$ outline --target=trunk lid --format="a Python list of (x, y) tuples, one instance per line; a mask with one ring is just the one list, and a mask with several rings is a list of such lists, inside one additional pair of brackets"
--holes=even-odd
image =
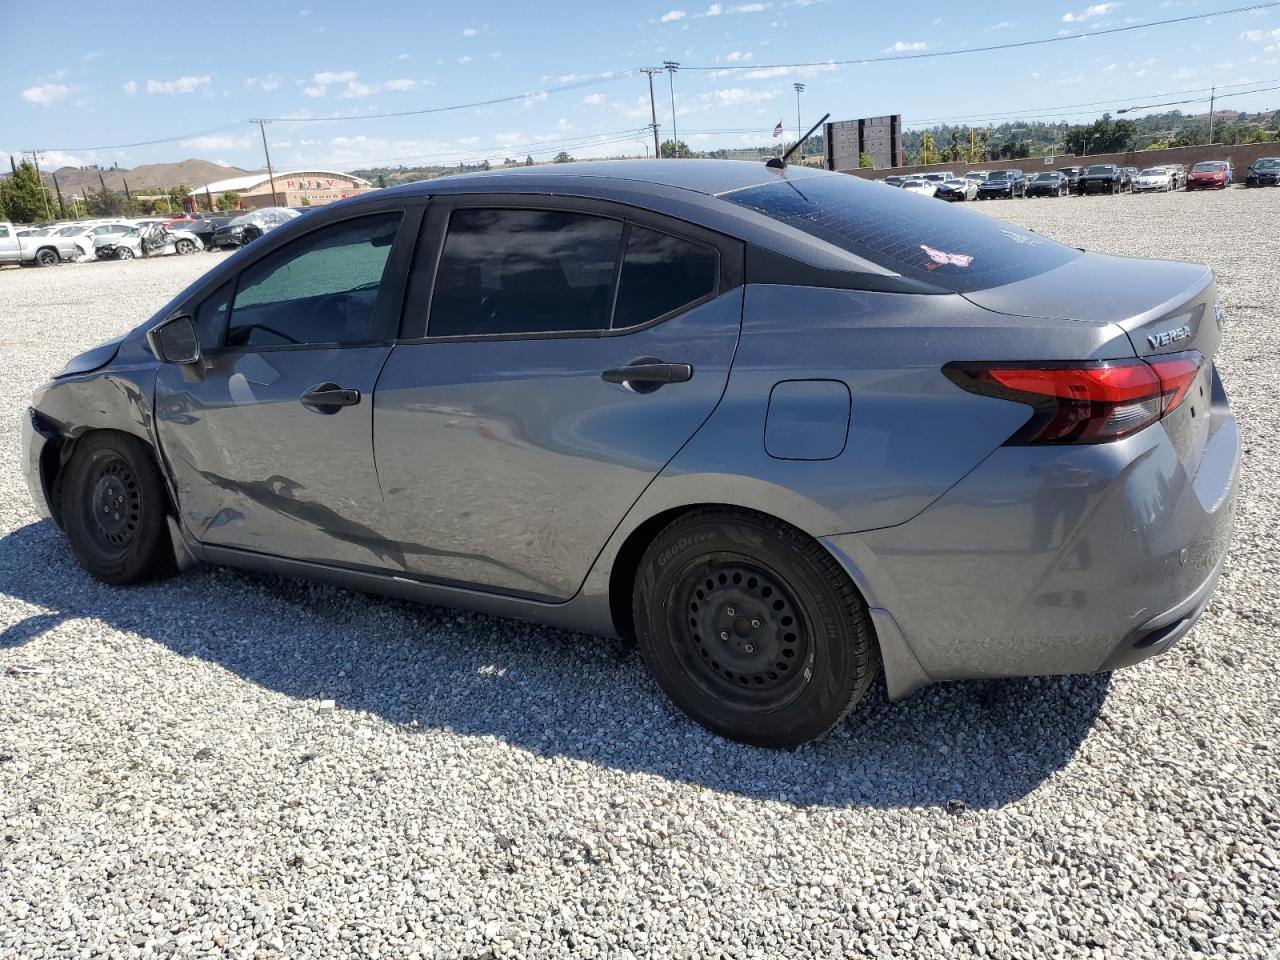
[(1213, 361), (1222, 339), (1222, 309), (1212, 271), (1204, 265), (1184, 262), (1138, 259), (1087, 253), (1060, 267), (1024, 281), (962, 294), (976, 305), (1007, 315), (1071, 321), (1110, 322), (1125, 330), (1136, 356), (1145, 359), (1196, 350), (1205, 361), (1184, 403), (1162, 420), (1184, 464), (1191, 467), (1200, 461), (1209, 425), (1208, 409), (1212, 393)]

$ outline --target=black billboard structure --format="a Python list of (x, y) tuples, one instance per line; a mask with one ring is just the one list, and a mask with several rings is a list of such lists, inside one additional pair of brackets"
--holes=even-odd
[(901, 115), (884, 116), (843, 121), (830, 122), (825, 125), (826, 165), (828, 170), (841, 171), (858, 168), (861, 155), (866, 153), (877, 168), (902, 166)]

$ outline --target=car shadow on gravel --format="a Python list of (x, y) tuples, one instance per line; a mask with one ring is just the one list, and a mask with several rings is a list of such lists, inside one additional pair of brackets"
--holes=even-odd
[(57, 669), (39, 658), (37, 637), (69, 620), (88, 617), (163, 645), (174, 652), (218, 664), (247, 681), (305, 702), (334, 701), (338, 710), (361, 710), (408, 730), (447, 730), (459, 735), (492, 736), (537, 755), (568, 757), (622, 771), (638, 771), (715, 790), (800, 805), (898, 807), (993, 808), (1017, 801), (1070, 761), (1096, 720), (1108, 692), (1109, 676), (1097, 675), (945, 684), (926, 689), (899, 703), (887, 703), (882, 682), (858, 705), (849, 721), (818, 742), (790, 751), (768, 751), (736, 745), (708, 733), (678, 714), (652, 682), (632, 646), (619, 642), (512, 621), (351, 593), (317, 584), (205, 567), (144, 587), (112, 588), (93, 581), (77, 567), (60, 531), (46, 521), (21, 528), (0, 539), (0, 592), (40, 609), (0, 633), (0, 653), (32, 644), (24, 662)]

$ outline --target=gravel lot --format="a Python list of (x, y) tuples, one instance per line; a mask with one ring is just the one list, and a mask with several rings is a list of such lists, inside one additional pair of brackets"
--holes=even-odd
[[(720, 741), (676, 715), (626, 646), (517, 623), (370, 598), (307, 584), (203, 568), (150, 588), (109, 589), (81, 574), (57, 530), (36, 520), (20, 475), (16, 431), (0, 431), (0, 956), (457, 957), (953, 957), (1273, 957), (1280, 953), (1280, 759), (1276, 638), (1280, 605), (1280, 282), (1276, 264), (1280, 190), (987, 202), (973, 208), (1101, 252), (1206, 260), (1216, 269), (1229, 310), (1221, 370), (1243, 429), (1245, 457), (1235, 545), (1215, 601), (1198, 628), (1166, 657), (1112, 676), (956, 684), (928, 689), (894, 706), (875, 692), (832, 737), (792, 753), (760, 751)], [(153, 261), (0, 272), (0, 404), (15, 423), (29, 391), (80, 349), (136, 324), (213, 261), (213, 254)]]

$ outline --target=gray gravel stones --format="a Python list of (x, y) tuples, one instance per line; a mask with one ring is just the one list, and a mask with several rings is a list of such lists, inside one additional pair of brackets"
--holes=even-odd
[[(1113, 676), (960, 684), (927, 689), (897, 705), (875, 692), (832, 737), (790, 753), (753, 750), (717, 740), (674, 713), (625, 645), (501, 620), (355, 595), (315, 585), (204, 568), (144, 589), (107, 589), (80, 574), (58, 532), (35, 521), (19, 472), (16, 432), (0, 431), (0, 957), (766, 957), (1270, 957), (1280, 954), (1280, 770), (1276, 728), (1280, 537), (1280, 282), (1275, 265), (1280, 190), (1215, 194), (988, 202), (973, 208), (1105, 252), (1206, 260), (1217, 270), (1229, 311), (1221, 369), (1241, 424), (1246, 448), (1235, 543), (1219, 592), (1199, 628), (1167, 656)], [(0, 272), (0, 406), (15, 423), (30, 390), (81, 348), (134, 325), (215, 260), (207, 256)]]

